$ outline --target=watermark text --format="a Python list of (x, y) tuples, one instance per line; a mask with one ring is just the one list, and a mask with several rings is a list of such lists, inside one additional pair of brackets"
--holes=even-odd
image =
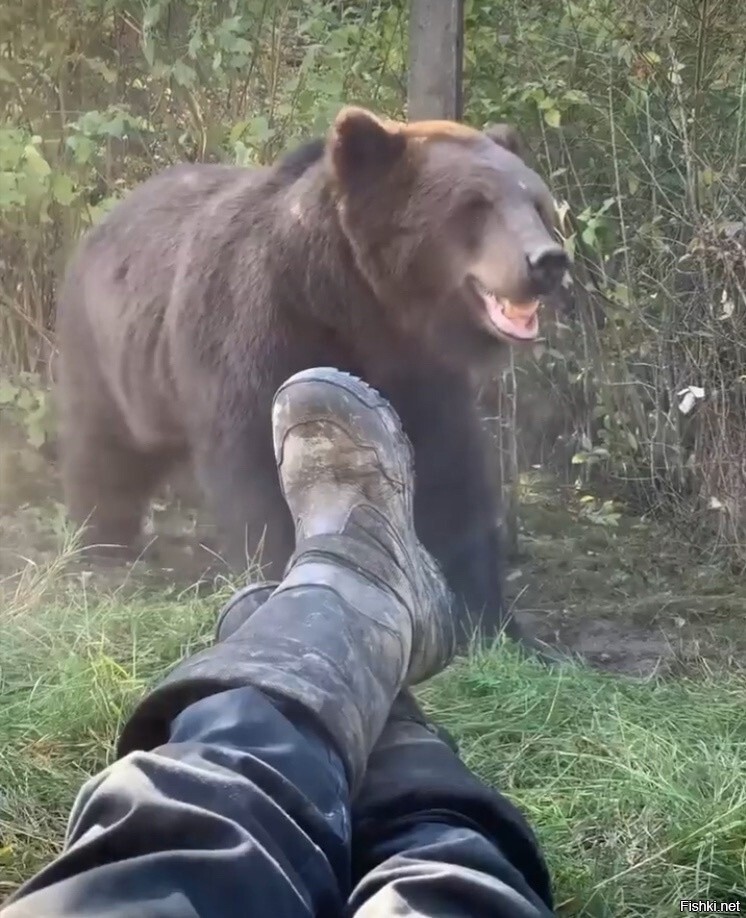
[(720, 902), (713, 900), (691, 900), (685, 899), (680, 901), (680, 911), (684, 913), (717, 914), (737, 914), (742, 913), (742, 902), (738, 901), (724, 902)]

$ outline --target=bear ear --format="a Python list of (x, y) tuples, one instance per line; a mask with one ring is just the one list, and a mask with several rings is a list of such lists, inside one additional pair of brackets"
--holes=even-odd
[(391, 129), (373, 114), (365, 109), (354, 107), (346, 107), (337, 116), (332, 129), (330, 141), (332, 165), (337, 175), (346, 184), (362, 179), (369, 179), (385, 173), (404, 153), (407, 146), (406, 138), (401, 132)]
[(498, 145), (506, 149), (523, 160), (525, 160), (526, 152), (523, 140), (516, 128), (508, 124), (500, 123), (487, 127), (483, 132)]

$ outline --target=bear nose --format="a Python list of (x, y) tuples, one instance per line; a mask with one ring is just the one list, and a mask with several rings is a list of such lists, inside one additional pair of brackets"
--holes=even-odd
[(538, 295), (550, 293), (560, 285), (564, 275), (569, 266), (569, 259), (563, 248), (558, 245), (551, 245), (528, 256), (529, 275), (532, 286)]

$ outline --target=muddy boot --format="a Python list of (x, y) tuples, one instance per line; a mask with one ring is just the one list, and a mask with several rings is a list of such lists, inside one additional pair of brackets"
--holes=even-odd
[(280, 584), (276, 581), (262, 581), (245, 586), (236, 592), (225, 604), (219, 612), (216, 624), (215, 638), (216, 642), (225, 640), (229, 637), (255, 613), (264, 603), (268, 601)]
[(209, 694), (247, 684), (304, 708), (333, 740), (346, 765), (352, 788), (360, 781), (370, 750), (381, 732), (401, 686), (418, 682), (440, 671), (454, 657), (456, 630), (447, 589), (437, 566), (416, 540), (413, 517), (413, 454), (394, 410), (373, 390), (355, 378), (331, 369), (315, 369), (296, 374), (279, 388), (272, 407), (275, 452), (284, 495), (296, 526), (296, 550), (281, 585), (245, 623), (214, 647), (181, 664), (139, 708), (124, 730), (119, 749), (121, 754), (136, 748), (149, 748), (167, 739), (169, 723), (184, 707)]

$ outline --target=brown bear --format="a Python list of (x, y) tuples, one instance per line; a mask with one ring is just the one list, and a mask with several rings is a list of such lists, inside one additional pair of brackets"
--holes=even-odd
[[(260, 545), (266, 576), (279, 576), (293, 548), (293, 526), (279, 489), (269, 421), (274, 390), (292, 373), (312, 366), (334, 366), (361, 377), (392, 401), (414, 446), (416, 470), (416, 524), (422, 541), (439, 562), (456, 596), (490, 633), (504, 621), (499, 558), (497, 497), (489, 479), (474, 389), (474, 372), (494, 362), (500, 348), (537, 337), (539, 299), (557, 289), (569, 262), (553, 235), (554, 204), (545, 184), (520, 156), (514, 131), (503, 126), (486, 133), (452, 122), (397, 123), (349, 106), (338, 115), (326, 139), (313, 141), (269, 167), (251, 169), (218, 165), (180, 165), (166, 169), (134, 190), (86, 236), (69, 268), (58, 306), (60, 447), (65, 497), (73, 521), (88, 524), (88, 543), (134, 544), (152, 491), (175, 465), (189, 459), (225, 537), (228, 561), (241, 569)], [(509, 622), (505, 631), (518, 637), (518, 625)]]

